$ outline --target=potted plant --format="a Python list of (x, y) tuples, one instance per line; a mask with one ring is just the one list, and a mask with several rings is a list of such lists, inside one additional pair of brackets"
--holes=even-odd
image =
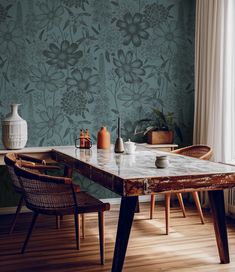
[(181, 141), (183, 140), (182, 134), (180, 128), (175, 121), (174, 114), (175, 113), (169, 112), (165, 114), (164, 112), (157, 109), (153, 109), (153, 114), (154, 112), (155, 118), (153, 119), (147, 119), (149, 118), (139, 120), (137, 123), (134, 134), (136, 135), (140, 134), (147, 135), (147, 142), (150, 144), (172, 144), (174, 140), (174, 131)]

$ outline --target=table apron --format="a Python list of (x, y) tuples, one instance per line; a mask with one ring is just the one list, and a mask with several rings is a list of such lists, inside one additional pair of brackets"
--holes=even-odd
[(141, 179), (135, 179), (125, 180), (124, 185), (124, 195), (127, 196), (145, 195), (157, 193), (176, 192), (206, 191), (213, 190), (221, 190), (235, 187), (235, 173), (227, 173), (225, 174), (218, 174), (192, 175), (173, 177), (161, 177), (157, 178), (157, 177)]
[(183, 176), (150, 177), (148, 178), (135, 178), (123, 179), (113, 174), (82, 161), (57, 151), (52, 151), (51, 155), (53, 159), (60, 163), (66, 164), (69, 167), (86, 177), (112, 191), (122, 196), (134, 196), (147, 195), (159, 193), (172, 192), (206, 191), (211, 190), (223, 190), (223, 189), (235, 187), (235, 173), (211, 174), (192, 175), (188, 174)]
[(52, 154), (52, 158), (58, 162), (66, 165), (71, 168), (75, 171), (84, 176), (97, 183), (121, 196), (124, 194), (123, 180), (117, 176), (114, 175), (110, 173), (108, 173), (96, 167), (83, 162), (69, 156), (53, 150)]

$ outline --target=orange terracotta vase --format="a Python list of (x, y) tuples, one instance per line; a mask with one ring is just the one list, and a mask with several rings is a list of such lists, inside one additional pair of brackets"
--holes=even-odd
[(107, 127), (101, 127), (101, 128), (98, 133), (97, 136), (97, 148), (100, 149), (109, 149), (110, 147), (110, 134), (106, 128)]

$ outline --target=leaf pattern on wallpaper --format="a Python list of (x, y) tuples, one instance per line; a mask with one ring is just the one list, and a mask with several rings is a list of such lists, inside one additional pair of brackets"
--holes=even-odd
[(0, 52), (2, 55), (5, 54), (15, 54), (17, 53), (17, 49), (22, 46), (22, 39), (21, 34), (17, 29), (14, 21), (10, 21), (4, 24), (1, 24), (0, 33), (0, 44), (1, 44), (0, 48)]
[[(106, 125), (110, 131), (113, 141), (116, 136), (116, 120), (119, 115), (122, 119), (122, 134), (125, 140), (130, 138), (134, 141), (133, 134), (136, 121), (143, 118), (150, 117), (153, 108), (162, 109), (166, 112), (173, 112), (183, 132), (184, 144), (190, 143), (193, 117), (194, 37), (194, 24), (195, 0), (121, 0), (117, 1), (101, 0), (1, 0), (0, 7), (0, 100), (2, 104), (0, 110), (0, 117), (5, 116), (9, 111), (9, 105), (13, 102), (22, 103), (21, 114), (28, 122), (30, 128), (28, 145), (50, 145), (73, 144), (81, 128), (89, 128), (94, 142), (99, 126)], [(103, 190), (98, 189), (93, 183), (89, 183), (94, 192), (106, 195)]]

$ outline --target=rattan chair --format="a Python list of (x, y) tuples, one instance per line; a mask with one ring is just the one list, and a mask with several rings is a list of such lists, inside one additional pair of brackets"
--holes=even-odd
[[(28, 155), (15, 153), (7, 153), (4, 158), (5, 163), (8, 169), (9, 174), (11, 183), (14, 189), (20, 196), (17, 208), (13, 219), (9, 233), (10, 234), (13, 232), (17, 221), (18, 216), (22, 208), (23, 203), (24, 201), (22, 188), (16, 175), (14, 171), (14, 166), (17, 161), (21, 161), (21, 165), (27, 168), (28, 166), (32, 170), (38, 173), (42, 172), (47, 173), (48, 170), (60, 170), (60, 167), (55, 165), (47, 165), (45, 160), (42, 160)], [(60, 218), (56, 216), (56, 227), (60, 229)], [(84, 235), (84, 217), (82, 221), (83, 229), (83, 237)], [(76, 187), (76, 191), (80, 191), (80, 188), (78, 184)]]
[(110, 206), (108, 203), (104, 203), (85, 192), (76, 192), (71, 178), (65, 177), (57, 177), (33, 172), (20, 166), (20, 162), (17, 162), (14, 167), (15, 171), (23, 190), (24, 198), (27, 208), (33, 211), (33, 218), (25, 241), (21, 253), (24, 253), (31, 234), (37, 218), (39, 214), (52, 215), (60, 216), (73, 214), (75, 223), (76, 245), (78, 250), (80, 247), (80, 225), (79, 214), (94, 212), (98, 212), (100, 247), (100, 258), (101, 264), (104, 264), (104, 211), (110, 210)]
[[(46, 165), (46, 161), (27, 155), (23, 154), (11, 153), (9, 153), (5, 155), (4, 160), (9, 172), (10, 178), (11, 183), (14, 189), (20, 196), (17, 208), (13, 219), (9, 233), (10, 234), (12, 233), (15, 227), (17, 219), (22, 207), (23, 203), (23, 198), (22, 189), (18, 179), (16, 175), (15, 176), (14, 167), (15, 163), (20, 160), (23, 166), (25, 167), (29, 167), (29, 165), (32, 169), (34, 166), (35, 170), (33, 171), (44, 171), (56, 169), (60, 169), (59, 168), (58, 166), (50, 165)], [(57, 218), (57, 227), (59, 224), (59, 222)]]
[[(179, 149), (173, 151), (171, 152), (177, 154), (181, 155), (188, 156), (204, 160), (210, 160), (212, 156), (212, 150), (209, 146), (203, 145), (194, 145), (190, 146)], [(166, 224), (166, 234), (170, 233), (169, 232), (170, 211), (170, 203), (171, 193), (165, 193), (165, 204)], [(198, 194), (198, 192), (194, 191), (192, 191), (192, 195), (198, 211), (199, 215), (200, 215), (201, 223), (204, 224), (204, 219), (202, 211)], [(186, 216), (182, 195), (181, 193), (177, 193), (176, 195), (177, 195), (182, 212), (184, 217)], [(155, 196), (153, 193), (151, 196), (150, 219), (154, 218), (153, 217), (154, 210), (155, 204)]]

